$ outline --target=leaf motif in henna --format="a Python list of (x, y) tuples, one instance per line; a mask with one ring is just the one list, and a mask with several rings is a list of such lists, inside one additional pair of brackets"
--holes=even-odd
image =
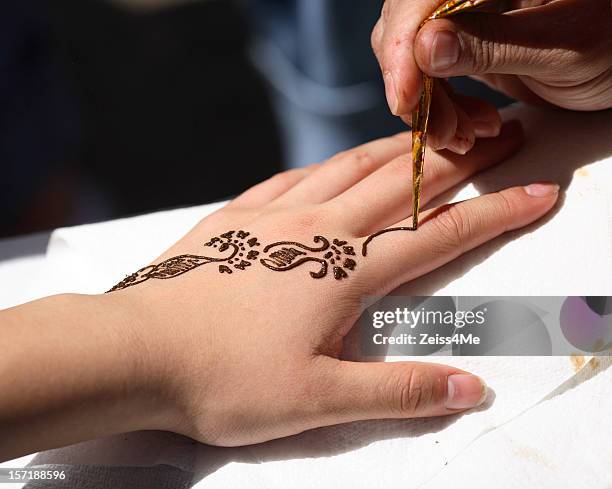
[[(204, 245), (208, 247), (217, 247), (219, 243), (223, 243), (217, 249), (222, 253), (230, 249), (234, 250), (229, 256), (216, 258), (214, 257), (186, 254), (170, 258), (158, 264), (145, 267), (127, 277), (107, 292), (112, 292), (124, 289), (147, 281), (151, 279), (165, 280), (177, 277), (197, 268), (210, 263), (215, 263), (230, 262), (240, 252), (240, 248), (235, 244), (229, 242), (234, 234), (233, 230), (221, 236), (227, 241), (223, 241), (220, 237), (214, 237)], [(220, 267), (219, 273), (231, 273), (228, 267)], [(252, 263), (244, 262), (235, 268), (244, 269)], [(245, 266), (243, 263), (249, 263)]]

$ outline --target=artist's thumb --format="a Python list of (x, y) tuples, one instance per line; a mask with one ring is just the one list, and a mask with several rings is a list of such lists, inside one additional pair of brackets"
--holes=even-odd
[(558, 29), (551, 34), (546, 20), (539, 16), (536, 26), (532, 18), (525, 16), (520, 20), (513, 16), (490, 14), (473, 14), (451, 19), (443, 19), (431, 21), (425, 24), (417, 36), (415, 46), (415, 58), (420, 68), (427, 74), (437, 77), (445, 77), (469, 75), (481, 75), (490, 73), (541, 76), (554, 76), (553, 71), (561, 69), (564, 64), (562, 49), (550, 49), (555, 43), (549, 36), (559, 36)]
[(367, 419), (404, 418), (437, 416), (453, 414), (479, 405), (484, 402), (487, 390), (484, 383), (479, 377), (449, 366), (417, 362), (400, 362), (370, 363), (341, 361), (333, 372), (336, 377), (332, 408), (337, 416), (334, 422), (339, 423)]

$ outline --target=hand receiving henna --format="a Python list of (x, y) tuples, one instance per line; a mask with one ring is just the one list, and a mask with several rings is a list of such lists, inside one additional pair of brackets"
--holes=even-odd
[[(542, 217), (556, 203), (558, 186), (541, 184), (507, 190), (428, 212), (418, 232), (409, 232), (410, 164), (404, 149), (409, 146), (409, 135), (402, 134), (342, 153), (323, 164), (280, 174), (246, 192), (217, 213), (207, 217), (157, 261), (121, 282), (110, 296), (130, 302), (141, 312), (133, 330), (143, 343), (149, 362), (165, 381), (165, 394), (176, 401), (177, 415), (167, 428), (219, 446), (248, 444), (294, 434), (311, 428), (362, 419), (448, 415), (474, 406), (483, 401), (483, 386), (478, 378), (452, 367), (419, 363), (354, 363), (339, 360), (343, 339), (360, 314), (361, 297), (386, 294), (399, 285), (426, 273), (508, 230), (522, 227)], [(445, 152), (432, 155), (424, 188), (426, 202), (467, 177), (511, 155), (520, 146), (522, 134), (519, 123), (507, 123), (498, 138), (480, 141), (468, 157)], [(384, 227), (405, 229), (370, 236)]]
[[(94, 296), (64, 295), (45, 298), (0, 313), (0, 328), (8, 348), (0, 358), (0, 460), (114, 433), (141, 430), (167, 430), (185, 434), (207, 443), (226, 446), (256, 443), (326, 425), (365, 419), (448, 415), (480, 404), (485, 389), (479, 378), (452, 367), (425, 363), (359, 363), (340, 360), (343, 340), (361, 313), (361, 298), (384, 295), (406, 281), (413, 280), (506, 231), (524, 226), (546, 214), (557, 200), (558, 186), (543, 184), (511, 189), (426, 212), (418, 231), (410, 231), (411, 167), (408, 154), (410, 135), (402, 134), (342, 153), (323, 164), (283, 173), (249, 190), (221, 210), (203, 220), (164, 255), (117, 284), (110, 293)], [(521, 144), (522, 132), (519, 123), (507, 123), (498, 138), (481, 140), (468, 157), (446, 152), (431, 155), (425, 178), (425, 203), (471, 175), (510, 156)]]

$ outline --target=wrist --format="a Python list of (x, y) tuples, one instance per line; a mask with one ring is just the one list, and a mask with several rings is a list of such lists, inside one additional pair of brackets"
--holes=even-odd
[(3, 393), (0, 403), (0, 438), (11, 442), (0, 448), (0, 458), (8, 459), (29, 453), (128, 431), (162, 429), (172, 429), (172, 409), (158, 380), (160, 376), (148, 354), (139, 347), (139, 337), (134, 331), (130, 305), (109, 296), (89, 296), (68, 294), (50, 297), (4, 311), (0, 314), (0, 327), (9, 348), (0, 360), (0, 387)]
[[(119, 431), (155, 430), (176, 431), (176, 427), (179, 423), (180, 413), (172, 387), (171, 356), (165, 351), (164, 338), (159, 333), (155, 314), (138, 295), (115, 293), (87, 297), (85, 300), (91, 300), (95, 309), (99, 310), (105, 320), (101, 325), (108, 339), (109, 348), (114, 349), (111, 360), (103, 358), (99, 359), (101, 365), (112, 363), (118, 366), (117, 376), (110, 388), (110, 395), (117, 398), (126, 417), (126, 425)], [(78, 300), (84, 300), (82, 295)]]
[[(207, 417), (209, 412), (217, 405), (213, 395), (223, 369), (219, 359), (219, 349), (215, 347), (216, 341), (213, 324), (224, 320), (218, 306), (221, 299), (212, 292), (203, 296), (189, 297), (190, 291), (180, 287), (141, 287), (122, 290), (104, 295), (101, 299), (108, 303), (106, 307), (120, 312), (122, 327), (130, 338), (131, 349), (135, 350), (134, 357), (140, 360), (133, 376), (139, 379), (149, 397), (159, 400), (155, 410), (158, 429), (189, 435), (197, 431), (193, 425), (194, 412)], [(207, 320), (193, 321), (195, 313), (189, 305), (197, 302), (198, 313), (205, 311)]]

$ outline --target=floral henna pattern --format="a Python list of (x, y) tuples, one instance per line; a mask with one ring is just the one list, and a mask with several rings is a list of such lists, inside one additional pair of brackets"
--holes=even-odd
[[(180, 276), (199, 267), (212, 263), (217, 263), (219, 273), (230, 275), (237, 271), (244, 271), (255, 264), (260, 264), (270, 270), (280, 272), (289, 271), (308, 263), (318, 263), (318, 269), (309, 273), (313, 279), (321, 279), (327, 276), (330, 270), (334, 278), (339, 281), (347, 278), (357, 268), (356, 253), (353, 247), (348, 242), (337, 239), (330, 241), (321, 235), (313, 238), (315, 247), (292, 241), (281, 241), (266, 246), (260, 251), (261, 244), (256, 237), (252, 237), (247, 231), (239, 231), (229, 231), (208, 241), (204, 246), (215, 250), (223, 256), (215, 257), (185, 254), (168, 259), (156, 265), (147, 266), (128, 276), (107, 292), (112, 292), (130, 287), (154, 279), (166, 280)], [(387, 233), (401, 231), (415, 231), (415, 227), (401, 227), (382, 230), (368, 237), (363, 243), (361, 253), (363, 257), (367, 257), (368, 247), (375, 238)]]
[(228, 258), (224, 260), (228, 264), (219, 265), (219, 272), (223, 274), (233, 274), (232, 268), (239, 270), (243, 270), (252, 265), (252, 263), (259, 255), (259, 251), (252, 249), (261, 246), (256, 237), (250, 237), (250, 233), (242, 230), (239, 231), (230, 231), (212, 239), (203, 246), (215, 248), (220, 252), (224, 252), (231, 248), (234, 248), (234, 253)]
[(164, 280), (177, 277), (202, 266), (217, 262), (219, 274), (232, 275), (236, 270), (243, 271), (257, 263), (273, 271), (288, 271), (307, 263), (315, 263), (319, 265), (318, 270), (309, 272), (312, 278), (319, 279), (326, 277), (330, 270), (336, 280), (344, 280), (357, 266), (355, 249), (346, 242), (336, 239), (330, 242), (326, 237), (314, 236), (315, 246), (309, 246), (298, 242), (284, 241), (268, 245), (260, 252), (257, 248), (262, 246), (256, 237), (251, 237), (250, 233), (241, 230), (231, 231), (210, 239), (204, 246), (226, 255), (217, 257), (194, 255), (182, 255), (171, 258), (156, 265), (147, 266), (128, 276), (107, 292), (112, 292), (136, 285), (152, 279), (160, 279)]
[[(177, 277), (206, 264), (218, 263), (218, 273), (230, 275), (237, 271), (243, 271), (258, 263), (270, 270), (280, 272), (289, 271), (308, 263), (318, 263), (318, 270), (309, 272), (313, 279), (321, 279), (327, 276), (330, 270), (334, 278), (339, 281), (347, 278), (357, 268), (356, 253), (353, 247), (348, 242), (337, 239), (330, 241), (322, 236), (315, 236), (313, 240), (316, 247), (293, 241), (281, 241), (265, 246), (261, 252), (257, 248), (262, 246), (258, 239), (244, 230), (239, 231), (229, 231), (209, 241), (203, 245), (223, 254), (230, 250), (230, 255), (215, 257), (185, 254), (168, 259), (156, 265), (147, 266), (128, 276), (107, 292), (112, 292), (130, 287), (152, 279), (168, 279)], [(382, 230), (368, 237), (363, 244), (361, 252), (363, 257), (367, 257), (368, 247), (375, 238), (387, 233), (401, 231), (416, 231), (415, 227), (401, 227)]]

